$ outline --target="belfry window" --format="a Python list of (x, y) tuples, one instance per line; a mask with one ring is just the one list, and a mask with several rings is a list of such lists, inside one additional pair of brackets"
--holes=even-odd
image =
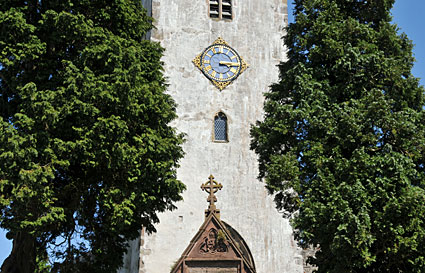
[(211, 18), (224, 19), (232, 20), (232, 0), (209, 0), (209, 13)]
[(214, 121), (214, 138), (213, 136), (214, 141), (220, 141), (218, 142), (224, 141), (228, 141), (227, 130), (227, 118), (225, 114), (221, 112), (220, 112), (215, 116)]

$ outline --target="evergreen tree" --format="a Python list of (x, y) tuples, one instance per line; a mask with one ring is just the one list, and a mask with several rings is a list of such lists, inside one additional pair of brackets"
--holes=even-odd
[(284, 43), (288, 49), (288, 60), (280, 64), (280, 81), (266, 93), (265, 119), (252, 128), (252, 147), (259, 156), (260, 178), (264, 178), (270, 191), (275, 193), (278, 207), (293, 213), (293, 224), (297, 232), (296, 237), (303, 247), (317, 246), (316, 256), (308, 261), (318, 267), (318, 272), (425, 272), (425, 178), (424, 174), (425, 142), (424, 90), (411, 72), (414, 60), (412, 56), (412, 42), (403, 34), (397, 35), (397, 26), (391, 23), (390, 11), (395, 0), (295, 0), (295, 22), (289, 25)]
[(149, 231), (155, 231), (153, 224), (158, 222), (157, 212), (175, 208), (173, 202), (180, 200), (184, 185), (176, 179), (177, 162), (182, 156), (182, 136), (167, 124), (176, 117), (174, 101), (165, 92), (166, 87), (160, 59), (163, 51), (159, 44), (144, 39), (144, 35), (151, 27), (151, 21), (138, 0), (82, 0), (32, 0), (28, 1), (0, 0), (0, 226), (8, 231), (9, 238), (13, 239), (14, 249), (2, 266), (2, 272), (115, 272), (121, 263), (128, 241), (137, 237), (142, 226)]

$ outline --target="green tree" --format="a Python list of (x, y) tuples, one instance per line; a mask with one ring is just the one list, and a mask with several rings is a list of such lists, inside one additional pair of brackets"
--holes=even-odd
[(318, 272), (425, 272), (425, 179), (424, 175), (425, 137), (424, 89), (410, 72), (414, 61), (412, 55), (412, 44), (405, 34), (397, 35), (397, 26), (391, 23), (390, 11), (395, 0), (295, 0), (295, 22), (289, 25), (284, 43), (288, 49), (288, 60), (280, 63), (280, 81), (266, 93), (265, 119), (252, 128), (252, 147), (259, 156), (260, 178), (264, 178), (268, 189), (276, 194), (276, 201), (279, 208), (294, 212), (293, 225), (297, 231), (296, 237), (303, 247), (314, 246), (318, 248), (315, 258), (308, 260), (318, 267)]
[(2, 266), (2, 272), (115, 272), (121, 263), (128, 241), (137, 237), (142, 226), (149, 231), (155, 231), (153, 224), (158, 222), (157, 212), (175, 208), (173, 202), (180, 200), (184, 185), (175, 178), (178, 161), (182, 156), (182, 137), (168, 124), (176, 117), (174, 101), (165, 93), (166, 87), (160, 59), (163, 51), (160, 45), (144, 39), (144, 35), (151, 27), (151, 21), (138, 0), (82, 0), (32, 0), (28, 1), (0, 0), (0, 226), (6, 230), (14, 245), (13, 250)]

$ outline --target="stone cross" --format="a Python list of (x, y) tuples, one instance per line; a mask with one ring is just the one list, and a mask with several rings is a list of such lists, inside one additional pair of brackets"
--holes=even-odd
[(202, 184), (201, 189), (206, 192), (209, 193), (207, 200), (210, 204), (208, 208), (208, 210), (206, 210), (206, 215), (207, 217), (210, 212), (219, 214), (219, 210), (216, 209), (215, 202), (217, 202), (217, 196), (216, 198), (215, 194), (217, 191), (222, 189), (222, 184), (215, 181), (213, 175), (209, 175), (209, 181), (205, 182), (207, 183)]

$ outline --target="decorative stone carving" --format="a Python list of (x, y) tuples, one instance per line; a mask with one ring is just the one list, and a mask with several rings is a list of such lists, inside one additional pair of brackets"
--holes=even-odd
[(203, 238), (203, 242), (200, 247), (199, 251), (201, 252), (199, 253), (206, 253), (213, 254), (221, 252), (227, 252), (228, 248), (226, 244), (226, 240), (224, 234), (221, 236), (219, 236), (217, 230), (213, 228), (211, 228), (208, 233), (208, 236), (207, 236)]
[(205, 215), (207, 218), (210, 213), (215, 213), (218, 218), (220, 217), (220, 212), (217, 208), (216, 210), (215, 202), (217, 202), (217, 196), (216, 198), (215, 194), (217, 191), (222, 189), (222, 184), (214, 180), (214, 176), (210, 175), (207, 182), (202, 184), (201, 187), (202, 190), (207, 192), (209, 195), (207, 199), (207, 200), (210, 204), (207, 210), (205, 210)]
[(246, 243), (240, 235), (231, 226), (220, 220), (218, 210), (215, 205), (217, 201), (215, 193), (223, 187), (220, 182), (214, 181), (214, 178), (211, 174), (208, 182), (202, 184), (201, 189), (207, 192), (209, 196), (207, 200), (209, 203), (209, 208), (206, 212), (206, 218), (196, 234), (191, 241), (189, 245), (175, 264), (170, 273), (256, 273), (256, 271), (253, 257)]

